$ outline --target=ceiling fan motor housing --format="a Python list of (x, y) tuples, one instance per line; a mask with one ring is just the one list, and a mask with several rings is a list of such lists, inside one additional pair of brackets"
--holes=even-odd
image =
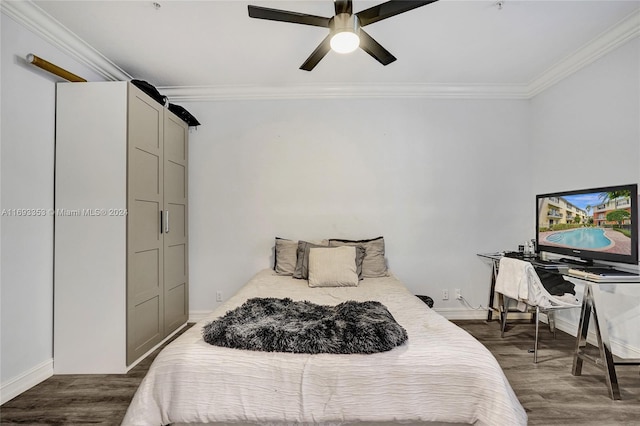
[(336, 34), (342, 32), (351, 32), (359, 36), (360, 28), (358, 17), (355, 14), (341, 13), (336, 15), (331, 19), (330, 23), (331, 33)]

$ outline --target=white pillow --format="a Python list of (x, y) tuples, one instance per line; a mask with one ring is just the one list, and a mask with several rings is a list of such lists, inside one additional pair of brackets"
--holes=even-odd
[(357, 286), (359, 281), (356, 265), (356, 248), (352, 246), (344, 246), (332, 248), (310, 248), (309, 255), (309, 262), (308, 279), (310, 287), (334, 287)]

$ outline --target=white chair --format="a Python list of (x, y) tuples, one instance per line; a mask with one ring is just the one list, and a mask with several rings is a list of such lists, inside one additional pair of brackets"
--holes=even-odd
[(571, 294), (560, 297), (551, 295), (544, 286), (534, 268), (529, 262), (513, 258), (503, 257), (500, 261), (495, 287), (495, 291), (499, 293), (501, 314), (501, 338), (504, 334), (510, 298), (518, 302), (517, 311), (525, 312), (530, 308), (535, 308), (535, 323), (534, 362), (537, 363), (537, 356), (540, 312), (546, 313), (551, 331), (555, 334), (555, 326), (554, 311), (564, 309), (581, 308), (581, 304)]

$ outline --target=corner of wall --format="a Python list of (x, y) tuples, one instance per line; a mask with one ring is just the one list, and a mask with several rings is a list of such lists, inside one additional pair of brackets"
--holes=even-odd
[(53, 375), (53, 359), (49, 359), (41, 363), (13, 378), (0, 385), (0, 404), (3, 404), (36, 385), (47, 379)]

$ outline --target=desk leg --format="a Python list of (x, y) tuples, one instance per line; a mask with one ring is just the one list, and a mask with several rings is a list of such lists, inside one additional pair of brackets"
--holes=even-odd
[(572, 375), (576, 376), (580, 376), (582, 371), (583, 361), (582, 357), (580, 355), (583, 349), (586, 347), (589, 324), (592, 307), (591, 285), (587, 285), (584, 294), (576, 341), (572, 371)]
[(621, 399), (612, 351), (607, 328), (601, 328), (595, 304), (592, 286), (588, 284), (584, 296), (581, 315), (576, 343), (572, 372), (573, 375), (577, 376), (581, 375), (583, 363), (583, 359), (581, 355), (582, 349), (586, 348), (590, 315), (593, 313), (594, 322), (600, 357), (596, 362), (596, 364), (602, 363), (605, 373), (605, 377), (612, 400), (619, 400)]
[(495, 286), (497, 277), (498, 269), (498, 261), (494, 260), (492, 262), (492, 273), (489, 298), (488, 311), (487, 321), (491, 321), (492, 319), (494, 301), (495, 293)]
[(597, 311), (594, 302), (593, 309), (593, 315), (600, 354), (601, 359), (604, 364), (606, 382), (608, 386), (611, 398), (615, 400), (619, 400), (621, 399), (615, 366), (608, 333), (607, 327), (601, 328), (597, 313)]

